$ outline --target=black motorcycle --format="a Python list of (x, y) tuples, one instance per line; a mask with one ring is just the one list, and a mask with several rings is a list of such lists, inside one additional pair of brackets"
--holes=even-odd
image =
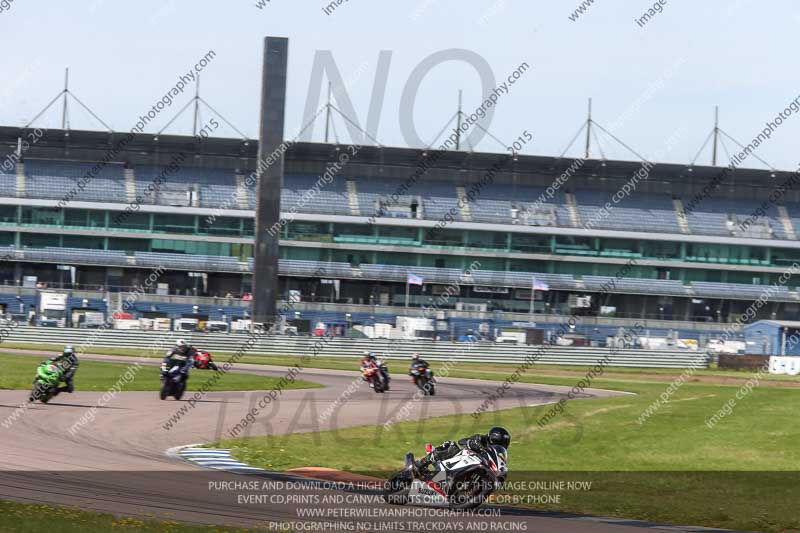
[(423, 365), (412, 365), (408, 373), (411, 375), (413, 381), (418, 388), (423, 391), (424, 395), (435, 395), (435, 381), (432, 370)]

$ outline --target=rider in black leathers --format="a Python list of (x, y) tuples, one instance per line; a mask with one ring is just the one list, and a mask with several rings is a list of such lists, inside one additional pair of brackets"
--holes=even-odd
[(424, 475), (430, 473), (429, 468), (433, 463), (451, 458), (464, 449), (469, 449), (478, 454), (493, 445), (499, 445), (506, 449), (509, 447), (511, 439), (510, 433), (504, 427), (492, 427), (487, 434), (477, 434), (463, 438), (456, 442), (452, 441), (447, 441), (436, 447), (424, 457), (415, 462), (416, 470)]
[(429, 368), (429, 363), (420, 357), (418, 353), (414, 353), (412, 356), (412, 361), (409, 370), (409, 375), (413, 376), (412, 371), (416, 369), (422, 373)]
[(70, 344), (64, 347), (62, 354), (51, 358), (49, 360), (65, 370), (61, 379), (65, 382), (64, 386), (59, 387), (58, 391), (63, 392), (72, 393), (74, 390), (73, 378), (77, 369), (79, 362), (74, 349)]

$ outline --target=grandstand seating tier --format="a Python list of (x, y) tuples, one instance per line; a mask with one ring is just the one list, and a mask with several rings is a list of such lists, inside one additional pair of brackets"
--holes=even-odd
[[(124, 166), (118, 163), (107, 164), (98, 170), (94, 162), (33, 159), (25, 161), (25, 198), (62, 199), (81, 181), (83, 186), (73, 197), (78, 201), (127, 203)], [(469, 206), (470, 220), (483, 223), (518, 224), (570, 227), (575, 226), (563, 191), (557, 190), (548, 198), (545, 187), (522, 184), (491, 183), (480, 188)], [(134, 168), (135, 190), (143, 204), (152, 204), (218, 207), (237, 195), (236, 170), (185, 166), (166, 175), (155, 191), (147, 189), (164, 171), (164, 166), (142, 165)], [(624, 230), (665, 233), (680, 233), (681, 228), (670, 195), (656, 193), (635, 193), (614, 204), (611, 217), (603, 215), (601, 208), (611, 200), (612, 193), (581, 189), (573, 191), (579, 220), (595, 229)], [(735, 236), (766, 239), (794, 239), (786, 229), (776, 207), (772, 206), (748, 228), (743, 230), (739, 224), (751, 217), (759, 204), (754, 200), (731, 200), (707, 197), (700, 205), (688, 210), (686, 219), (690, 233), (714, 236)], [(321, 214), (349, 215), (353, 212), (344, 177), (335, 175), (332, 180), (322, 180), (320, 175), (294, 173), (285, 175), (281, 203), (281, 210)], [(418, 181), (396, 200), (398, 205), (410, 205), (414, 199), (420, 200), (418, 215), (430, 220), (442, 220), (458, 202), (457, 187), (470, 188), (471, 182), (456, 183), (430, 179)], [(355, 178), (357, 203), (362, 214), (370, 216), (378, 211), (379, 201), (390, 199), (404, 182), (403, 176)], [(14, 172), (0, 170), (0, 195), (14, 198), (18, 195)], [(800, 224), (800, 205), (788, 204), (789, 222), (796, 227)], [(411, 216), (409, 211), (388, 210), (378, 214), (385, 217)], [(243, 196), (251, 209), (255, 207), (255, 195), (250, 193)], [(455, 220), (464, 220), (464, 211), (455, 208)], [(184, 200), (187, 191), (194, 191), (197, 200)], [(512, 209), (517, 209), (521, 216), (512, 219)]]

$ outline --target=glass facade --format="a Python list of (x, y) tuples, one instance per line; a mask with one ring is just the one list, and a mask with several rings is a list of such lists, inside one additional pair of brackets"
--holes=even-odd
[[(800, 260), (800, 249), (772, 248), (766, 239), (763, 246), (627, 239), (488, 231), (420, 228), (415, 227), (304, 221), (291, 221), (280, 228), (281, 238), (296, 242), (344, 245), (344, 249), (283, 246), (282, 257), (318, 261), (333, 261), (447, 268), (463, 268), (474, 259), (480, 260), (482, 270), (522, 271), (615, 276), (624, 260), (660, 261), (658, 266), (636, 265), (627, 270), (629, 276), (650, 279), (766, 284), (777, 280), (779, 273), (757, 272), (764, 267), (784, 268)], [(187, 240), (179, 235), (204, 235), (235, 238), (253, 238), (254, 219), (189, 214), (132, 212), (118, 219), (120, 211), (0, 205), (0, 225), (108, 231), (109, 235), (61, 235), (38, 231), (30, 232), (0, 231), (1, 243), (26, 247), (60, 247), (117, 250), (133, 253), (137, 251), (229, 256), (244, 260), (252, 256), (253, 244)], [(562, 257), (557, 260), (493, 257), (494, 252), (576, 257), (572, 260)], [(152, 233), (152, 238), (125, 238), (125, 231)], [(615, 263), (604, 263), (589, 258), (614, 259)], [(365, 245), (371, 246), (366, 250), (358, 250)]]

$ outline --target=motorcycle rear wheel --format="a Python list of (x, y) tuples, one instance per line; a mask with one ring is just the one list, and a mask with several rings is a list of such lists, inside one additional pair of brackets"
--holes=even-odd
[(411, 479), (406, 470), (393, 474), (384, 486), (383, 499), (388, 503), (394, 505), (406, 505), (408, 502), (408, 494), (410, 487)]

